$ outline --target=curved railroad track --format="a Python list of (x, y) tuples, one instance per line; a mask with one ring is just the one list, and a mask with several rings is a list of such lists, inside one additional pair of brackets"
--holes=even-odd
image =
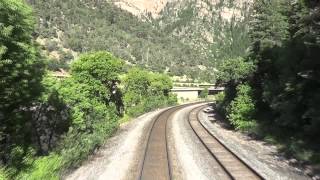
[(185, 107), (197, 104), (198, 103), (192, 103), (194, 104), (189, 104), (173, 107), (166, 110), (162, 112), (154, 118), (152, 125), (148, 132), (149, 136), (147, 139), (146, 146), (142, 163), (140, 165), (140, 175), (138, 179), (145, 180), (157, 179), (158, 180), (167, 180), (172, 179), (171, 169), (171, 165), (168, 151), (167, 136), (167, 122), (171, 115), (175, 112)]
[(190, 111), (188, 121), (193, 131), (208, 151), (220, 165), (222, 168), (228, 175), (230, 179), (241, 180), (258, 180), (265, 179), (261, 175), (252, 168), (242, 160), (234, 153), (227, 147), (222, 143), (209, 131), (205, 127), (199, 120), (199, 113), (207, 106), (200, 106)]
[[(188, 106), (194, 105), (199, 103), (194, 103), (192, 104), (182, 105), (166, 109), (157, 115), (153, 120), (148, 130), (148, 136), (145, 145), (145, 150), (143, 154), (142, 160), (139, 165), (138, 170), (140, 171), (138, 179), (143, 180), (149, 180), (153, 179), (162, 180), (172, 180), (172, 171), (170, 159), (170, 154), (168, 153), (167, 126), (168, 119), (177, 111)], [(198, 106), (190, 111), (187, 120), (191, 128), (212, 157), (218, 162), (219, 168), (223, 170), (226, 175), (225, 179), (248, 180), (265, 179), (261, 176), (225, 146), (203, 126), (199, 120), (198, 115), (205, 106)]]

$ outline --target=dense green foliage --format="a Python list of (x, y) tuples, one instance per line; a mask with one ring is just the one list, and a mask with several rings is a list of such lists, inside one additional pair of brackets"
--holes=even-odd
[[(43, 151), (41, 142), (35, 149), (31, 146), (26, 150), (16, 147), (13, 152), (24, 159), (24, 161), (17, 164), (8, 164), (10, 176), (19, 179), (59, 179), (60, 173), (66, 168), (77, 165), (89, 155), (95, 149), (104, 142), (105, 138), (111, 135), (118, 127), (118, 113), (116, 107), (116, 99), (112, 97), (114, 93), (113, 83), (119, 80), (120, 73), (122, 73), (122, 62), (107, 52), (98, 52), (80, 56), (78, 60), (75, 60), (71, 67), (71, 77), (61, 80), (48, 76), (44, 78), (43, 83), (44, 89), (43, 96), (40, 100), (40, 107), (48, 103), (48, 108), (52, 109), (59, 110), (54, 116), (50, 116), (53, 112), (42, 112), (41, 109), (36, 113), (43, 113), (44, 118), (40, 117), (36, 120), (42, 130), (35, 129), (36, 132), (49, 131), (52, 129), (44, 126), (42, 119), (47, 119), (56, 123), (51, 127), (64, 132), (57, 134), (57, 143), (48, 142), (48, 145), (53, 147), (47, 150), (50, 156), (37, 157), (35, 151)], [(37, 134), (41, 140), (47, 137), (41, 134)], [(26, 142), (32, 142), (32, 139)], [(65, 107), (63, 109), (58, 107)]]
[[(222, 79), (227, 85), (226, 95), (222, 103), (224, 110), (228, 109), (233, 111), (227, 111), (227, 115), (233, 123), (234, 119), (234, 112), (245, 115), (239, 119), (242, 122), (250, 121), (259, 123), (260, 135), (273, 136), (280, 142), (286, 144), (284, 150), (300, 159), (304, 160), (319, 161), (319, 157), (318, 148), (319, 140), (312, 137), (319, 137), (320, 123), (319, 105), (320, 101), (319, 95), (320, 89), (320, 84), (319, 80), (320, 68), (319, 58), (320, 46), (319, 35), (320, 31), (319, 26), (319, 2), (311, 0), (292, 1), (278, 0), (260, 0), (254, 2), (253, 6), (254, 12), (250, 24), (250, 30), (251, 46), (250, 51), (245, 61), (250, 62), (256, 67), (243, 76), (242, 71), (235, 70), (228, 74), (233, 74), (230, 79)], [(244, 95), (241, 89), (235, 87), (245, 86), (251, 89), (249, 95)], [(237, 81), (237, 76), (242, 77), (241, 81)], [(230, 84), (231, 80), (236, 83)], [(249, 85), (240, 85), (246, 83)], [(251, 111), (256, 107), (255, 111)], [(239, 93), (242, 98), (239, 98)]]
[[(16, 161), (18, 161), (17, 157), (21, 157), (24, 161), (8, 164), (7, 169), (3, 170), (2, 174), (8, 174), (9, 177), (17, 179), (59, 179), (61, 173), (68, 168), (76, 166), (104, 142), (105, 138), (110, 136), (118, 127), (120, 117), (124, 107), (128, 115), (132, 117), (162, 106), (174, 104), (177, 100), (168, 93), (172, 86), (172, 82), (168, 76), (156, 73), (135, 69), (130, 70), (126, 75), (123, 84), (124, 98), (117, 85), (120, 81), (120, 75), (124, 73), (123, 68), (123, 62), (109, 53), (105, 52), (97, 52), (82, 55), (71, 64), (71, 76), (62, 80), (46, 75), (42, 83), (44, 87), (43, 95), (39, 98), (40, 106), (48, 104), (48, 108), (55, 110), (41, 112), (41, 108), (38, 113), (42, 113), (45, 118), (55, 122), (53, 130), (59, 130), (63, 132), (52, 132), (53, 136), (57, 136), (57, 142), (48, 142), (50, 149), (45, 149), (48, 156), (37, 156), (36, 151), (43, 152), (42, 145), (46, 143), (40, 142), (39, 146), (31, 147), (24, 149), (18, 147), (13, 150)], [(47, 126), (42, 129), (52, 131)], [(122, 105), (122, 98), (126, 106)], [(43, 127), (42, 121), (39, 122)]]
[(153, 73), (139, 69), (134, 68), (128, 72), (124, 80), (125, 87), (124, 88), (124, 103), (128, 114), (132, 116), (138, 115), (155, 108), (175, 104), (177, 100), (175, 96), (174, 96), (169, 93), (172, 87), (172, 83), (169, 76), (157, 73)]
[[(237, 95), (237, 87), (245, 81), (248, 76), (254, 72), (255, 68), (255, 64), (252, 62), (240, 57), (229, 59), (228, 59), (221, 63), (219, 67), (218, 78), (218, 82), (224, 84), (226, 89), (224, 94), (219, 96), (220, 97), (216, 100), (219, 105), (218, 107), (221, 113), (226, 116), (232, 111), (235, 111), (237, 102), (232, 102)], [(230, 104), (234, 104), (234, 106), (233, 110), (231, 110)], [(250, 117), (246, 117), (242, 115), (241, 115), (243, 119), (247, 118), (251, 118)], [(245, 94), (246, 94), (246, 92), (238, 94), (241, 96)], [(229, 112), (227, 112), (227, 109), (229, 109)]]
[(230, 104), (227, 109), (227, 117), (233, 126), (238, 130), (249, 131), (247, 130), (253, 131), (255, 127), (254, 112), (255, 114), (255, 105), (251, 96), (252, 96), (252, 91), (250, 86), (246, 84), (240, 84), (242, 85), (238, 85), (236, 97), (234, 99)]
[[(31, 9), (20, 1), (6, 1), (2, 0), (0, 3), (0, 20), (1, 24), (0, 28), (0, 55), (1, 59), (0, 64), (1, 69), (0, 74), (2, 78), (1, 85), (1, 97), (0, 101), (2, 102), (0, 106), (1, 110), (5, 112), (10, 113), (20, 105), (26, 102), (38, 93), (37, 89), (41, 80), (42, 69), (43, 71), (41, 60), (38, 53), (31, 36), (34, 25), (34, 20), (31, 15), (32, 13)], [(39, 74), (39, 76), (34, 76), (35, 74)]]
[(235, 58), (229, 59), (221, 63), (221, 64), (219, 67), (219, 71), (218, 76), (220, 81), (230, 83), (236, 84), (240, 83), (249, 75), (254, 71), (255, 67), (254, 63), (251, 61), (247, 61), (244, 59), (240, 57)]
[(30, 127), (30, 122), (29, 118), (25, 116), (24, 112), (25, 106), (30, 106), (32, 101), (40, 95), (41, 88), (40, 83), (44, 69), (44, 64), (36, 46), (32, 39), (32, 35), (34, 26), (34, 21), (31, 8), (27, 6), (20, 0), (1, 0), (0, 3), (0, 90), (0, 120), (1, 124), (0, 129), (0, 162), (9, 162), (13, 159), (7, 156), (15, 145), (22, 145), (29, 142), (24, 141), (31, 134), (26, 127)]

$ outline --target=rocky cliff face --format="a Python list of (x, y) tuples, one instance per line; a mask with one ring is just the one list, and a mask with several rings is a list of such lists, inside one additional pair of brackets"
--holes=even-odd
[(155, 18), (159, 17), (160, 13), (165, 6), (167, 5), (168, 1), (169, 0), (115, 0), (114, 3), (114, 4), (122, 9), (127, 11), (137, 16), (142, 17), (140, 16), (145, 16), (149, 14), (154, 18)]
[(231, 0), (227, 2), (223, 0), (114, 0), (113, 3), (122, 9), (127, 11), (137, 16), (141, 17), (150, 14), (153, 18), (157, 18), (161, 17), (162, 12), (166, 7), (169, 4), (174, 6), (176, 10), (183, 8), (186, 4), (191, 3), (195, 4), (196, 7), (199, 8), (199, 15), (203, 17), (210, 16), (213, 7), (222, 7), (214, 10), (219, 11), (222, 18), (229, 20), (234, 16), (238, 17), (242, 17), (240, 9), (247, 5), (252, 3), (253, 0)]

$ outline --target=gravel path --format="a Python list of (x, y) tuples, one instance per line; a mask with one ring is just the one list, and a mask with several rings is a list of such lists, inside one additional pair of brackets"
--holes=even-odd
[(69, 180), (99, 180), (112, 179), (116, 180), (127, 179), (134, 179), (139, 172), (137, 169), (141, 155), (145, 146), (144, 144), (146, 137), (148, 128), (152, 120), (156, 115), (163, 110), (158, 110), (144, 115), (126, 124), (121, 126), (120, 129), (116, 135), (108, 140), (104, 146), (100, 149), (98, 153), (94, 155), (83, 165), (70, 174), (64, 179)]
[(211, 121), (214, 120), (220, 119), (218, 115), (214, 113), (207, 113), (201, 112), (199, 115), (202, 124), (224, 144), (229, 148), (243, 160), (252, 167), (260, 173), (264, 178), (272, 180), (285, 180), (289, 179), (300, 180), (311, 179), (302, 173), (300, 169), (290, 166), (288, 162), (283, 158), (279, 156), (276, 147), (265, 143), (264, 142), (250, 139), (249, 137), (241, 133), (230, 130), (223, 127), (223, 123), (216, 123), (217, 121)]

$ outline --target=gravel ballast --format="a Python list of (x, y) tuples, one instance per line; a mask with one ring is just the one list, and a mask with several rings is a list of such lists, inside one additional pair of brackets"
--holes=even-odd
[(71, 180), (96, 180), (115, 179), (119, 180), (126, 179), (133, 179), (138, 176), (139, 171), (137, 170), (143, 151), (148, 129), (154, 117), (163, 110), (160, 110), (148, 113), (133, 120), (126, 124), (120, 126), (120, 130), (115, 134), (115, 136), (109, 139), (102, 148), (80, 167), (66, 177), (64, 179)]
[[(134, 179), (139, 178), (141, 160), (145, 151), (146, 143), (151, 126), (154, 118), (165, 109), (148, 113), (121, 126), (118, 132), (111, 138), (93, 155), (79, 168), (67, 175), (64, 179), (71, 180), (94, 180), (115, 179), (119, 180)], [(188, 122), (188, 116), (190, 111), (195, 108), (207, 104), (203, 103), (183, 108), (172, 114), (167, 123), (168, 155), (172, 169), (172, 173), (173, 179), (194, 180), (194, 179), (205, 180), (214, 179), (212, 180), (228, 179), (218, 163), (203, 145), (193, 131)], [(212, 121), (212, 114), (201, 111), (199, 114), (200, 122), (225, 145), (229, 148), (244, 161), (255, 169), (264, 177), (271, 180), (299, 179), (300, 180), (309, 179), (300, 169), (292, 167), (288, 162), (279, 156), (275, 146), (269, 145), (261, 141), (253, 140), (241, 133), (226, 129), (221, 124), (216, 121)]]
[(192, 180), (197, 179), (201, 180), (218, 179), (226, 179), (226, 175), (213, 157), (209, 153), (202, 144), (192, 130), (188, 122), (188, 117), (189, 113), (193, 108), (198, 107), (205, 104), (200, 104), (181, 109), (172, 116), (172, 119), (168, 122), (169, 132), (169, 153), (173, 168), (173, 179), (188, 179)]
[(263, 176), (264, 178), (272, 180), (288, 180), (294, 179), (301, 180), (312, 179), (307, 176), (303, 174), (303, 171), (295, 167), (290, 166), (290, 164), (284, 158), (280, 156), (275, 146), (267, 144), (262, 141), (254, 140), (246, 135), (232, 130), (229, 130), (221, 126), (217, 119), (212, 117), (220, 117), (214, 112), (210, 113), (206, 113), (202, 111), (199, 115), (200, 120), (203, 125), (215, 136), (226, 146), (235, 153), (239, 157)]

